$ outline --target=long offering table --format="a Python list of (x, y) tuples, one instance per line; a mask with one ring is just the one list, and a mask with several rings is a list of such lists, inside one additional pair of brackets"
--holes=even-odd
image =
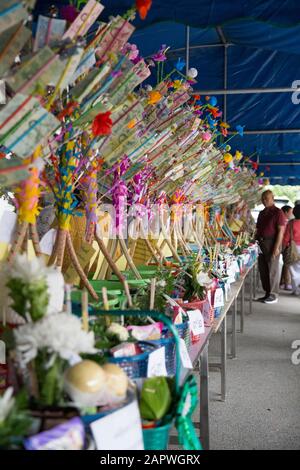
[[(244, 332), (245, 302), (245, 284), (249, 279), (249, 294), (248, 298), (249, 304), (249, 309), (248, 313), (252, 314), (252, 301), (254, 296), (256, 284), (256, 263), (245, 271), (239, 280), (231, 285), (231, 289), (228, 298), (224, 305), (221, 315), (215, 319), (211, 327), (206, 328), (205, 332), (197, 343), (192, 344), (189, 350), (190, 357), (194, 368), (194, 372), (199, 373), (200, 399), (200, 419), (199, 423), (195, 423), (200, 430), (200, 437), (204, 449), (209, 449), (210, 444), (209, 421), (209, 368), (216, 368), (220, 370), (221, 374), (221, 398), (224, 402), (226, 398), (226, 378), (227, 356), (227, 318), (229, 313), (231, 313), (232, 318), (230, 335), (231, 333), (231, 358), (236, 358), (237, 352), (237, 315), (239, 310), (240, 318), (240, 332)], [(220, 363), (209, 363), (208, 355), (209, 341), (212, 335), (220, 332), (221, 338)], [(182, 374), (182, 381), (191, 372), (185, 369)], [(238, 299), (240, 296), (240, 307), (238, 310)]]

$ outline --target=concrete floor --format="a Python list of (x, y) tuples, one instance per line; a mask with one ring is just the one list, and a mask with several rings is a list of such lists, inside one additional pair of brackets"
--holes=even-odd
[[(253, 301), (253, 314), (245, 317), (245, 332), (238, 335), (237, 360), (228, 359), (227, 378), (227, 398), (225, 403), (220, 401), (220, 374), (214, 371), (210, 371), (210, 425), (211, 449), (300, 449), (300, 365), (293, 365), (291, 361), (292, 350), (291, 345), (294, 340), (300, 339), (300, 299), (283, 292), (278, 303), (273, 305), (268, 305)], [(218, 349), (219, 336), (214, 335), (210, 344), (210, 354), (214, 354)], [(230, 329), (230, 317), (228, 323)]]

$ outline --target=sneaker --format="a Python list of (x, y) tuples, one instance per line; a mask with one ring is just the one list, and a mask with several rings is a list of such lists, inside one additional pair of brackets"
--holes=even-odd
[(264, 302), (268, 297), (269, 299), (269, 295), (265, 295), (265, 296), (255, 299), (255, 300), (259, 302)]
[(298, 296), (300, 295), (300, 291), (296, 290), (297, 291), (293, 291), (292, 290), (291, 295)]
[(271, 294), (264, 300), (264, 303), (269, 304), (273, 304), (278, 302), (278, 298), (275, 295)]
[(288, 284), (286, 284), (284, 288), (284, 290), (288, 291), (292, 291), (292, 285)]

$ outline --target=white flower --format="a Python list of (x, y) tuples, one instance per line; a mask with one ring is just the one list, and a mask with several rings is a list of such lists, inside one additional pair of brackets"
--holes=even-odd
[(9, 387), (5, 392), (3, 396), (1, 397), (0, 395), (0, 425), (5, 421), (14, 406), (15, 400), (13, 396), (13, 388)]
[(198, 70), (195, 68), (190, 68), (188, 71), (188, 77), (192, 78), (196, 78), (198, 75)]
[(127, 341), (129, 336), (127, 329), (121, 325), (117, 323), (111, 323), (111, 324), (107, 330), (108, 333), (116, 335), (119, 339), (121, 341)]
[(45, 317), (37, 322), (24, 325), (14, 330), (14, 333), (18, 350), (21, 355), (24, 362), (27, 363), (35, 357), (40, 349), (45, 348), (51, 353), (57, 354), (64, 359), (69, 360), (75, 355), (82, 353), (88, 353), (92, 354), (98, 352), (94, 347), (94, 332), (86, 332), (82, 329), (81, 320), (72, 314), (64, 313), (57, 313)]
[(18, 278), (22, 280), (27, 283), (36, 281), (42, 278), (46, 278), (47, 272), (50, 270), (46, 266), (44, 261), (40, 258), (34, 258), (29, 260), (26, 254), (22, 254), (16, 256), (15, 260), (12, 266), (8, 272), (8, 278)]
[(153, 89), (154, 88), (150, 85), (148, 83), (145, 87), (145, 90), (148, 91), (152, 91)]
[(197, 275), (197, 281), (199, 284), (199, 285), (208, 287), (209, 286), (212, 284), (212, 280), (209, 277), (207, 273), (203, 272), (199, 272)]
[(161, 287), (165, 287), (166, 285), (166, 281), (165, 280), (161, 280), (157, 282), (157, 286)]

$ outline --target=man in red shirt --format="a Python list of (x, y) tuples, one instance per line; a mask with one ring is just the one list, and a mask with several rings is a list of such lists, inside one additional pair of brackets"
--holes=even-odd
[(284, 213), (274, 205), (274, 196), (271, 190), (267, 190), (262, 193), (262, 202), (265, 207), (265, 209), (260, 212), (258, 217), (256, 231), (256, 237), (259, 242), (261, 252), (258, 258), (258, 263), (261, 280), (263, 288), (265, 291), (265, 296), (258, 300), (268, 304), (276, 303), (278, 301), (279, 279), (279, 260), (283, 236), (286, 224)]

